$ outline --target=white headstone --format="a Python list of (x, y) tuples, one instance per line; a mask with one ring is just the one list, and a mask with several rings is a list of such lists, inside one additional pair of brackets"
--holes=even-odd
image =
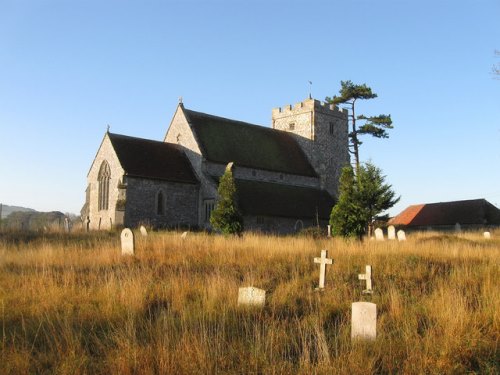
[(365, 270), (365, 274), (358, 274), (358, 279), (361, 280), (366, 280), (366, 289), (362, 291), (365, 294), (373, 294), (372, 283), (371, 275), (372, 273), (372, 269), (371, 265), (366, 265)]
[(188, 231), (184, 232), (181, 234), (181, 238), (184, 239), (186, 239), (188, 232), (186, 232)]
[(457, 232), (461, 232), (461, 227), (460, 223), (457, 222), (455, 225), (455, 231)]
[(255, 306), (263, 307), (265, 303), (265, 297), (266, 291), (258, 288), (252, 287), (240, 287), (238, 295), (238, 306), (242, 305)]
[(376, 327), (377, 315), (376, 304), (368, 302), (356, 302), (352, 304), (351, 336), (352, 340), (360, 339), (371, 340), (376, 340)]
[(64, 228), (66, 233), (69, 233), (70, 231), (70, 222), (68, 217), (65, 217), (64, 220)]
[(134, 235), (132, 231), (128, 228), (126, 228), (122, 230), (121, 235), (121, 245), (122, 255), (134, 255), (135, 248), (134, 247)]
[(148, 233), (146, 229), (142, 224), (140, 227), (140, 232), (143, 237), (147, 237)]
[(406, 241), (406, 236), (404, 231), (403, 230), (399, 230), (397, 233), (398, 242), (399, 241)]
[(378, 241), (384, 241), (384, 237), (383, 230), (380, 228), (378, 228), (374, 230), (375, 238)]
[(331, 237), (331, 225), (327, 225), (327, 237)]
[(487, 231), (483, 233), (484, 238), (486, 239), (490, 239), (491, 237), (491, 235), (489, 231)]
[(389, 240), (395, 240), (396, 238), (396, 234), (395, 227), (393, 225), (389, 225), (387, 229), (388, 237)]
[(326, 265), (329, 264), (333, 264), (333, 260), (327, 258), (327, 250), (321, 250), (321, 257), (319, 258), (315, 257), (314, 259), (314, 263), (316, 263), (320, 264), (320, 265), (319, 285), (318, 289), (320, 290), (324, 289), (326, 272)]

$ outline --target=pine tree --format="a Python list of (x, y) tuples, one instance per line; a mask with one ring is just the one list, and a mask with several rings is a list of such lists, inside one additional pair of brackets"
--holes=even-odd
[[(346, 104), (350, 106), (350, 116), (349, 114), (351, 128), (349, 133), (350, 147), (350, 151), (353, 156), (357, 174), (360, 168), (359, 146), (363, 143), (359, 140), (359, 136), (367, 134), (377, 138), (389, 138), (386, 129), (393, 129), (391, 116), (382, 114), (377, 116), (370, 116), (360, 115), (356, 116), (356, 104), (357, 100), (365, 100), (377, 98), (377, 94), (372, 92), (372, 89), (365, 84), (359, 85), (354, 84), (351, 80), (347, 81), (341, 81), (341, 88), (339, 91), (339, 96), (330, 97), (326, 97), (326, 101), (333, 104)], [(360, 127), (358, 121), (363, 121)]]
[(342, 171), (340, 180), (339, 199), (337, 203), (332, 210), (330, 218), (330, 223), (332, 226), (332, 234), (345, 237), (356, 237), (360, 239), (368, 232), (373, 221), (377, 216), (393, 206), (399, 201), (400, 197), (396, 197), (391, 185), (385, 183), (385, 177), (380, 169), (371, 163), (367, 163), (360, 166), (357, 176), (355, 177), (354, 172), (350, 166), (345, 167)]
[(213, 228), (225, 234), (235, 234), (240, 235), (243, 231), (243, 218), (238, 208), (237, 201), (237, 192), (230, 164), (220, 180), (218, 190), (219, 199), (216, 206), (211, 215), (210, 222)]

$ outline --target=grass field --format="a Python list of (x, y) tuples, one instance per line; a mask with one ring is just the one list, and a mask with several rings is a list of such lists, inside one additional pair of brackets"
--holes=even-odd
[[(65, 234), (0, 234), (0, 318), (1, 322), (0, 373), (121, 374), (243, 373), (264, 374), (280, 373), (325, 374), (401, 373), (412, 374), (500, 373), (500, 232), (494, 232), (491, 240), (484, 240), (481, 233), (451, 234), (426, 233), (410, 235), (405, 243), (367, 241), (363, 243), (300, 237), (278, 237), (247, 234), (242, 238), (228, 238), (191, 233), (183, 241), (178, 232), (151, 233), (147, 238), (137, 236), (135, 257), (120, 257), (119, 233)], [(376, 302), (378, 311), (377, 341), (350, 343), (350, 303), (361, 300)], [(243, 309), (236, 307), (238, 288), (249, 284), (267, 290), (266, 306), (262, 309)], [(327, 275), (325, 293), (316, 292), (319, 268), (312, 260), (325, 248), (334, 262)], [(374, 296), (362, 296), (363, 282), (356, 279), (367, 263), (373, 266)]]

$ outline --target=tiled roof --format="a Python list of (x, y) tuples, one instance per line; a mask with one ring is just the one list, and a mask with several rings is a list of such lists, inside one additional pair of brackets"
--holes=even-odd
[(335, 201), (326, 191), (313, 188), (292, 186), (275, 183), (269, 183), (257, 181), (241, 180), (237, 179), (235, 182), (237, 191), (239, 206), (243, 214), (299, 218), (311, 218), (328, 219)]
[(184, 109), (186, 115), (198, 139), (203, 155), (207, 160), (225, 164), (232, 162), (239, 166), (280, 172), (313, 177), (317, 176), (304, 153), (292, 135), (285, 132), (264, 127)]
[(410, 206), (388, 222), (393, 225), (420, 226), (453, 225), (457, 223), (464, 224), (487, 225), (500, 225), (500, 210), (484, 199), (478, 199), (474, 200), (468, 200), (425, 204)]
[(125, 171), (126, 175), (130, 176), (179, 182), (195, 184), (198, 182), (187, 157), (180, 147), (174, 144), (132, 137), (118, 134), (108, 133), (110, 139), (121, 165)]

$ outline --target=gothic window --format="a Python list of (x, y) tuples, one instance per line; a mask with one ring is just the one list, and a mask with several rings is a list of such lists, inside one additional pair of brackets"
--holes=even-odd
[(109, 165), (107, 161), (103, 161), (100, 168), (98, 176), (98, 210), (108, 210), (109, 202), (109, 185), (111, 174)]
[(157, 215), (164, 215), (165, 213), (165, 198), (164, 194), (162, 190), (159, 190), (157, 194), (156, 205), (156, 211)]
[(215, 200), (213, 199), (209, 199), (204, 201), (204, 221), (205, 223), (209, 223), (211, 214), (215, 207)]
[(289, 130), (293, 131), (294, 129), (295, 131), (295, 124), (296, 123), (293, 122), (289, 123)]
[(331, 122), (329, 124), (329, 134), (332, 135), (333, 135), (334, 131), (334, 124), (335, 123)]

